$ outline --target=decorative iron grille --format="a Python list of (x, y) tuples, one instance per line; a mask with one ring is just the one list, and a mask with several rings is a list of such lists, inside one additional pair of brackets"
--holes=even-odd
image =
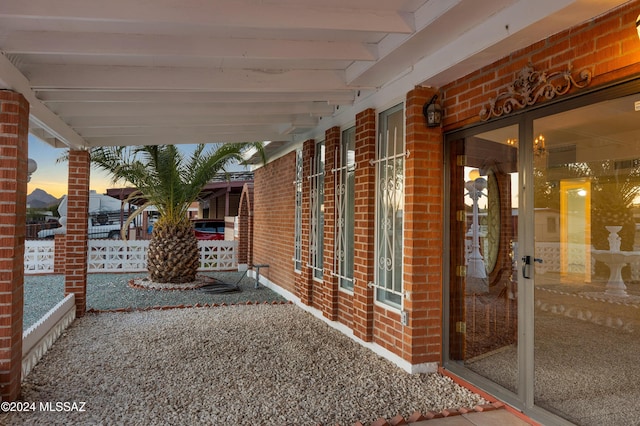
[(338, 277), (341, 288), (353, 290), (353, 276), (354, 244), (353, 240), (354, 226), (354, 201), (355, 179), (355, 127), (343, 131), (340, 148), (336, 150), (335, 158), (339, 158), (339, 167), (332, 170), (335, 176), (336, 187), (335, 194), (335, 247), (334, 274)]

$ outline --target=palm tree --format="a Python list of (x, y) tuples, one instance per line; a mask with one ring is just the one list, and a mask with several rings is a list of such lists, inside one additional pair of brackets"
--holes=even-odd
[(161, 216), (155, 223), (147, 255), (147, 266), (151, 281), (165, 283), (187, 283), (195, 280), (199, 262), (198, 243), (188, 216), (188, 209), (192, 202), (196, 201), (202, 188), (217, 174), (234, 161), (243, 162), (242, 156), (250, 149), (256, 149), (264, 159), (263, 143), (241, 143), (239, 144), (216, 144), (205, 153), (205, 144), (197, 145), (196, 149), (188, 159), (173, 145), (122, 147), (94, 147), (91, 152), (91, 160), (93, 164), (111, 174), (114, 182), (125, 181), (138, 189), (126, 201), (142, 201), (144, 205), (131, 215), (123, 227), (123, 233), (133, 219), (148, 206), (154, 205)]

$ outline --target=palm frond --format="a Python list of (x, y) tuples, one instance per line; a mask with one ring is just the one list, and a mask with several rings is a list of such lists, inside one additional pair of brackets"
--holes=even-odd
[(190, 204), (196, 201), (203, 187), (217, 174), (234, 162), (243, 164), (243, 154), (250, 149), (257, 149), (265, 159), (262, 143), (253, 143), (198, 145), (187, 159), (175, 145), (161, 145), (126, 147), (98, 147), (91, 150), (91, 160), (94, 165), (110, 174), (114, 182), (125, 181), (137, 188), (140, 197), (145, 199), (148, 203), (155, 205), (163, 219), (175, 223), (182, 221), (186, 217)]

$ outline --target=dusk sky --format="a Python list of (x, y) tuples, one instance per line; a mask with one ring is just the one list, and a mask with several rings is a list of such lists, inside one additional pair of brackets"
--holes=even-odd
[[(67, 162), (57, 163), (57, 159), (61, 157), (65, 152), (66, 148), (54, 148), (36, 137), (30, 134), (28, 139), (29, 143), (28, 151), (29, 157), (35, 160), (38, 166), (28, 185), (28, 193), (30, 194), (34, 189), (39, 188), (58, 198), (67, 193), (68, 179), (68, 166)], [(106, 189), (114, 186), (111, 178), (106, 172), (97, 170), (92, 167), (90, 179), (90, 189), (94, 190), (98, 193), (106, 193)], [(190, 152), (194, 149), (195, 145), (179, 145), (186, 153)], [(229, 168), (230, 172), (244, 168), (237, 165)]]
[[(58, 198), (67, 193), (68, 179), (68, 164), (65, 162), (57, 163), (57, 159), (61, 157), (65, 152), (65, 148), (53, 148), (48, 144), (29, 134), (29, 142), (28, 153), (29, 157), (35, 160), (38, 166), (29, 183), (27, 192), (30, 193), (37, 188), (41, 189)], [(107, 188), (111, 187), (111, 179), (106, 173), (92, 169), (90, 179), (90, 189), (95, 190), (99, 193), (105, 193)]]

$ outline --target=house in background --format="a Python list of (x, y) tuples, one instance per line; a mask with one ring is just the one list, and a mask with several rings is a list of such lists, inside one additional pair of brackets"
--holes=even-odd
[[(100, 22), (89, 29), (78, 24), (64, 32), (46, 25), (34, 32), (22, 19), (32, 13), (18, 2), (0, 18), (12, 36), (1, 42), (0, 81), (7, 90), (1, 93), (7, 135), (5, 165), (25, 181), (26, 157), (21, 149), (30, 130), (56, 146), (69, 145), (70, 206), (81, 218), (88, 191), (88, 145), (159, 143), (179, 137), (186, 143), (267, 140), (268, 164), (255, 160), (254, 185), (244, 185), (239, 201), (239, 246), (246, 264), (268, 263), (262, 282), (374, 351), (412, 373), (442, 370), (458, 375), (544, 424), (616, 424), (638, 408), (640, 378), (634, 375), (640, 339), (637, 312), (640, 296), (634, 276), (638, 253), (633, 251), (635, 226), (631, 203), (640, 191), (640, 41), (637, 30), (640, 2), (568, 0), (555, 1), (361, 2), (354, 0), (319, 5), (305, 0), (298, 4), (238, 2), (216, 10), (202, 9), (177, 16), (168, 8), (147, 9), (138, 1), (110, 14), (90, 7), (57, 9), (50, 22)], [(2, 399), (15, 399), (19, 390), (19, 350), (20, 300), (17, 296), (1, 299), (10, 316), (0, 318), (0, 329), (5, 330)], [(68, 228), (80, 244), (66, 247), (66, 291), (77, 294), (77, 315), (85, 313), (86, 272), (82, 272), (84, 219)], [(9, 180), (0, 180), (8, 204), (20, 205), (25, 192)], [(23, 279), (18, 273), (0, 282), (1, 292), (19, 296)], [(164, 38), (191, 49), (153, 50), (154, 37), (164, 28)], [(108, 25), (119, 19), (135, 22), (136, 36)], [(136, 60), (121, 49), (132, 36), (139, 42)], [(19, 251), (21, 233), (0, 228)], [(68, 54), (54, 40), (79, 40)], [(536, 226), (536, 211), (550, 212), (544, 226)], [(46, 51), (57, 60), (49, 62), (37, 52)], [(91, 50), (80, 41), (92, 40)]]
[[(190, 219), (218, 219), (225, 220), (230, 240), (233, 233), (233, 229), (235, 225), (235, 218), (238, 214), (241, 194), (244, 186), (253, 182), (253, 173), (249, 171), (232, 171), (220, 174), (213, 179), (202, 189), (199, 199), (189, 210)], [(140, 238), (148, 238), (150, 227), (154, 221), (155, 214), (153, 209), (147, 209), (147, 213), (143, 213), (141, 220), (141, 227)], [(106, 195), (124, 201), (133, 193), (134, 188), (108, 188)]]

